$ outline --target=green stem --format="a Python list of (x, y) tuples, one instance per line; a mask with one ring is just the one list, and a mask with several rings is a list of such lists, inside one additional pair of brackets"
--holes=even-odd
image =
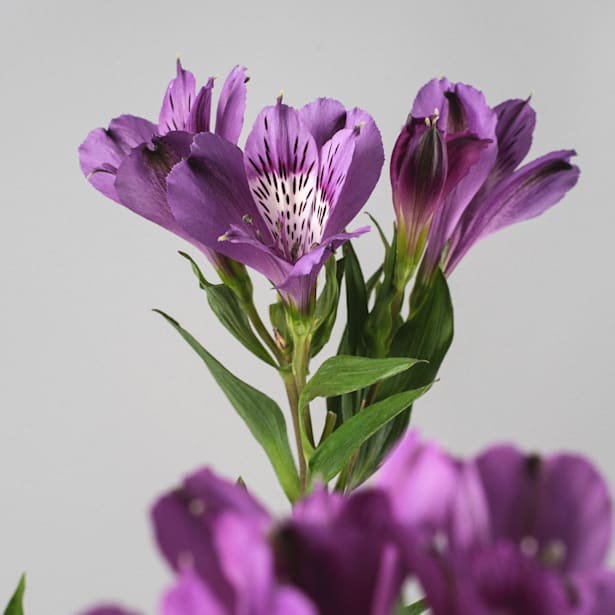
[[(293, 357), (293, 369), (298, 397), (300, 397), (306, 383), (309, 366), (309, 358), (311, 339), (310, 335), (297, 335), (294, 340)], [(309, 405), (304, 409), (301, 417), (302, 425), (305, 429), (306, 435), (311, 445), (314, 446), (314, 438)]]
[(304, 494), (307, 486), (307, 467), (301, 434), (299, 410), (299, 395), (297, 390), (296, 381), (293, 375), (288, 372), (280, 372), (284, 382), (289, 403), (297, 451), (299, 466), (299, 473), (301, 494)]
[(285, 363), (285, 358), (283, 352), (277, 345), (260, 316), (252, 299), (250, 299), (243, 302), (247, 314), (255, 330), (263, 341), (271, 351), (281, 367)]

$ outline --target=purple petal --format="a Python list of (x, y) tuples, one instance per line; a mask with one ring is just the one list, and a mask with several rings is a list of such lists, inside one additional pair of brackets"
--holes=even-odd
[(526, 156), (529, 151), (532, 141), (532, 137), (536, 121), (536, 115), (529, 103), (529, 98), (525, 100), (516, 99), (504, 101), (494, 108), (497, 115), (496, 133), (498, 148), (498, 153), (495, 165), (488, 179), (487, 184), (492, 185), (508, 174), (513, 172)]
[(320, 150), (324, 144), (332, 138), (335, 133), (346, 127), (346, 119), (347, 113), (345, 108), (342, 103), (336, 100), (328, 98), (319, 98), (303, 106), (299, 111), (302, 120), (314, 138), (317, 148)]
[[(205, 246), (256, 269), (268, 277), (280, 279), (279, 264), (266, 248), (271, 242), (269, 231), (262, 220), (251, 196), (245, 174), (242, 152), (234, 145), (217, 135), (202, 132), (194, 138), (191, 157), (176, 166), (167, 178), (167, 197), (172, 213), (180, 227), (189, 235)], [(264, 244), (263, 250), (257, 251), (247, 243), (220, 240), (232, 226), (243, 228), (256, 242), (256, 235), (260, 234), (259, 244)]]
[(207, 84), (200, 89), (192, 105), (186, 126), (187, 133), (195, 134), (201, 132), (210, 132), (211, 124), (211, 115), (212, 93), (214, 82), (214, 78), (209, 78)]
[(178, 581), (174, 587), (167, 591), (161, 602), (160, 615), (230, 615), (230, 609), (225, 608), (200, 579), (191, 573), (185, 572), (180, 577)]
[(325, 242), (305, 254), (295, 263), (282, 281), (276, 284), (276, 288), (289, 296), (301, 311), (308, 306), (314, 292), (318, 274), (323, 265), (338, 247), (350, 239), (355, 238), (369, 231), (371, 227), (362, 227), (350, 233), (341, 233), (327, 238)]
[(316, 609), (310, 601), (299, 591), (288, 587), (283, 587), (278, 589), (274, 596), (271, 608), (271, 612), (264, 615), (319, 615)]
[(346, 128), (359, 130), (354, 141), (354, 153), (347, 174), (344, 186), (338, 198), (336, 206), (330, 214), (323, 234), (323, 238), (335, 235), (344, 230), (350, 221), (356, 216), (371, 194), (378, 180), (384, 161), (384, 152), (381, 135), (372, 117), (362, 109), (354, 109), (348, 111), (346, 119)]
[(439, 205), (447, 174), (448, 164), (446, 147), (443, 135), (437, 128), (426, 124), (423, 118), (412, 118), (403, 128), (394, 146), (391, 157), (390, 172), (394, 206), (397, 218), (406, 230), (409, 246), (414, 246), (422, 229), (429, 221)]
[(138, 615), (138, 613), (134, 611), (130, 611), (121, 607), (113, 605), (102, 605), (91, 610), (81, 613), (81, 615)]
[(174, 570), (178, 571), (193, 570), (200, 576), (222, 604), (231, 604), (233, 597), (233, 589), (221, 567), (221, 563), (215, 546), (214, 529), (217, 520), (223, 515), (231, 513), (241, 516), (247, 525), (263, 528), (269, 523), (269, 517), (262, 507), (244, 490), (218, 478), (208, 470), (202, 470), (189, 476), (180, 489), (171, 492), (159, 499), (152, 509), (152, 515), (157, 542), (163, 555)]
[(485, 540), (489, 529), (488, 509), (477, 472), (471, 465), (460, 464), (449, 456), (434, 443), (420, 441), (418, 434), (414, 429), (402, 440), (388, 457), (376, 477), (377, 485), (388, 493), (397, 521), (417, 534), (423, 536), (427, 542), (436, 538), (443, 538), (456, 548), (465, 548)]
[(246, 102), (247, 91), (246, 86), (247, 79), (246, 74), (246, 68), (241, 66), (235, 66), (231, 71), (225, 81), (221, 90), (220, 96), (217, 108), (216, 121), (216, 133), (232, 143), (236, 144), (239, 138), (243, 125)]
[(215, 523), (215, 545), (221, 566), (226, 578), (234, 589), (235, 599), (235, 611), (239, 613), (251, 613), (269, 615), (269, 607), (274, 591), (275, 582), (271, 549), (266, 540), (264, 531), (257, 525), (246, 523), (244, 518), (236, 514), (226, 513)]
[(193, 74), (189, 71), (183, 69), (179, 58), (177, 61), (177, 75), (169, 84), (166, 91), (159, 117), (158, 132), (161, 136), (172, 131), (182, 131), (187, 130), (191, 109), (195, 96), (196, 82)]
[(115, 186), (120, 202), (136, 213), (187, 239), (187, 234), (177, 224), (167, 202), (166, 184), (167, 178), (173, 167), (189, 154), (192, 136), (184, 132), (172, 132), (163, 137), (153, 139), (151, 145), (144, 143), (135, 148), (123, 161), (118, 170)]
[[(451, 89), (454, 85), (446, 78), (439, 79), (433, 79), (425, 84), (419, 91), (413, 103), (411, 111), (411, 116), (416, 118), (421, 117), (431, 117), (435, 115), (439, 115), (437, 125), (440, 130), (445, 131), (447, 126), (447, 106), (444, 97), (444, 93)], [(438, 113), (435, 113), (437, 108)]]
[(612, 530), (612, 505), (605, 482), (592, 465), (582, 457), (566, 454), (558, 455), (543, 460), (535, 456), (526, 456), (510, 446), (498, 446), (490, 449), (478, 457), (477, 463), (487, 498), (495, 538), (503, 537), (511, 540), (552, 567), (565, 571), (580, 571), (589, 569), (603, 562), (609, 547)]
[(306, 126), (302, 123), (299, 112), (279, 101), (276, 105), (264, 108), (258, 116), (247, 140), (245, 150), (245, 166), (250, 188), (261, 218), (265, 222), (274, 241), (275, 249), (286, 261), (293, 262), (307, 251), (313, 243), (321, 241), (320, 226), (316, 222), (313, 210), (318, 188), (317, 184), (319, 157), (315, 142)]
[(472, 582), (483, 606), (488, 614), (502, 612), (517, 615), (562, 615), (569, 612), (566, 591), (558, 576), (537, 566), (534, 562), (523, 555), (511, 544), (500, 544), (477, 553), (470, 563)]
[(329, 493), (323, 485), (318, 485), (311, 494), (294, 504), (292, 514), (292, 518), (301, 522), (322, 524), (333, 521), (340, 512), (345, 502), (344, 497), (338, 493)]
[(114, 185), (116, 172), (122, 161), (130, 152), (132, 148), (149, 141), (156, 132), (156, 126), (144, 119), (128, 115), (124, 115), (112, 120), (108, 129), (98, 128), (90, 132), (79, 148), (79, 153), (81, 169), (92, 185), (106, 196), (118, 202), (119, 200)]
[(400, 590), (403, 574), (396, 556), (386, 554), (392, 546), (392, 522), (387, 499), (384, 493), (374, 490), (365, 490), (352, 496), (335, 519), (325, 523), (303, 522), (295, 519), (286, 524), (273, 539), (278, 553), (280, 570), (316, 604), (320, 615), (338, 615), (342, 613), (352, 613), (356, 615), (376, 615), (389, 614)]
[(474, 201), (464, 214), (456, 230), (447, 267), (447, 273), (451, 272), (474, 243), (485, 236), (509, 225), (538, 216), (555, 204), (576, 184), (579, 176), (579, 169), (570, 163), (570, 158), (576, 153), (570, 149), (550, 153), (522, 167), (503, 180), (481, 199)]
[(512, 544), (502, 543), (461, 554), (449, 554), (431, 550), (416, 550), (409, 556), (434, 615), (492, 615), (499, 613), (510, 615), (563, 615), (570, 612), (566, 590), (558, 575), (540, 568), (534, 561), (526, 557)]
[(577, 606), (574, 611), (574, 615), (612, 615), (615, 611), (615, 571), (598, 569), (587, 573), (575, 574), (569, 579), (570, 589), (573, 599)]

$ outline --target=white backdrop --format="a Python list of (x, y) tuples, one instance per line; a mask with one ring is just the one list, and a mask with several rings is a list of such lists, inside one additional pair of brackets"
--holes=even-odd
[[(245, 360), (241, 348), (213, 319), (188, 267), (175, 251), (185, 247), (180, 240), (104, 198), (88, 185), (78, 169), (77, 147), (89, 130), (124, 112), (155, 118), (178, 53), (202, 83), (210, 74), (224, 75), (234, 63), (247, 64), (250, 75), (247, 128), (262, 105), (271, 104), (282, 87), (288, 104), (300, 105), (318, 96), (330, 96), (371, 111), (381, 127), (388, 153), (419, 86), (433, 76), (443, 75), (481, 87), (491, 102), (533, 94), (538, 121), (532, 154), (575, 146), (583, 175), (577, 188), (545, 217), (508, 230), (477, 245), (450, 279), (456, 311), (456, 339), (434, 389), (416, 407), (415, 425), (460, 453), (471, 453), (495, 440), (512, 440), (535, 450), (574, 449), (589, 453), (615, 488), (612, 403), (614, 318), (614, 290), (611, 243), (615, 224), (612, 159), (614, 91), (612, 41), (615, 5), (607, 0), (584, 4), (554, 2), (345, 2), (208, 2), (3, 0), (0, 6), (0, 76), (2, 211), (0, 254), (1, 305), (0, 338), (0, 603), (11, 593), (22, 569), (28, 571), (27, 613), (70, 614), (103, 598), (117, 597), (150, 613), (169, 575), (153, 548), (145, 512), (155, 496), (192, 468), (207, 462), (231, 478), (240, 474), (280, 511), (284, 504), (266, 460), (195, 355), (149, 307), (163, 307), (194, 332), (227, 365), (283, 402), (282, 388), (268, 368)], [(387, 172), (367, 208), (389, 227), (392, 217)], [(376, 234), (356, 243), (365, 267), (370, 271), (381, 256)], [(257, 290), (262, 304), (274, 297), (264, 281)]]

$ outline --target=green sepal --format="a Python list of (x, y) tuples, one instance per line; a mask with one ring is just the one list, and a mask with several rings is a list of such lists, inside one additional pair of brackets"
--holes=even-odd
[(199, 287), (206, 292), (209, 305), (214, 313), (226, 329), (246, 348), (259, 358), (273, 367), (277, 367), (276, 362), (262, 344), (254, 332), (246, 312), (236, 292), (224, 284), (213, 284), (206, 279), (197, 264), (189, 254), (180, 251), (179, 254), (189, 261), (193, 271), (199, 282)]
[(337, 264), (335, 257), (331, 256), (327, 261), (325, 265), (325, 284), (316, 302), (313, 318), (313, 331), (310, 349), (310, 357), (316, 356), (330, 338), (333, 327), (335, 323), (339, 301), (339, 274), (344, 271)]
[(337, 428), (315, 451), (309, 462), (312, 475), (318, 477), (327, 482), (337, 475), (351, 460), (360, 445), (368, 439), (401, 412), (410, 406), (415, 400), (426, 392), (429, 387), (424, 387), (416, 390), (403, 392), (371, 405), (367, 407)]
[(160, 310), (154, 310), (166, 319), (203, 360), (210, 372), (237, 412), (266, 453), (282, 487), (289, 500), (294, 501), (299, 497), (300, 490), (298, 474), (289, 444), (285, 420), (279, 406), (266, 395), (236, 377), (221, 364), (188, 332), (175, 320)]
[(23, 574), (14, 593), (4, 611), (4, 615), (24, 615), (23, 602), (26, 581), (25, 574)]

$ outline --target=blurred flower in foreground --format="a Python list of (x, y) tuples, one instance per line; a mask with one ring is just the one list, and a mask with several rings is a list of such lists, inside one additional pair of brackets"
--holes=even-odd
[[(376, 477), (375, 485), (344, 496), (319, 488), (295, 505), (291, 517), (277, 522), (244, 488), (229, 483), (203, 469), (187, 477), (181, 487), (161, 497), (152, 510), (156, 539), (166, 560), (178, 575), (177, 584), (162, 597), (160, 615), (266, 615), (392, 615), (398, 602), (404, 580), (414, 577), (419, 580), (434, 615), (491, 615), (499, 611), (515, 615), (611, 615), (615, 610), (615, 573), (604, 567), (612, 529), (612, 503), (602, 478), (585, 458), (568, 453), (543, 458), (524, 454), (509, 445), (496, 446), (468, 461), (454, 459), (434, 443), (421, 441), (412, 431), (392, 453)], [(86, 615), (131, 615), (126, 611), (110, 606), (91, 611)]]
[(428, 82), (419, 92), (412, 107), (410, 118), (402, 130), (393, 151), (391, 162), (391, 176), (394, 204), (403, 247), (411, 264), (415, 265), (426, 243), (423, 275), (429, 276), (440, 263), (448, 275), (474, 243), (483, 237), (506, 226), (537, 216), (559, 201), (578, 179), (579, 169), (570, 163), (574, 150), (554, 151), (517, 169), (529, 150), (535, 123), (535, 114), (528, 100), (508, 100), (492, 109), (487, 104), (482, 93), (468, 85), (450, 82), (445, 78)]
[[(224, 261), (213, 251), (193, 239), (178, 225), (168, 205), (166, 195), (166, 177), (174, 166), (189, 154), (191, 141), (196, 133), (212, 131), (211, 112), (214, 79), (210, 78), (205, 86), (196, 93), (196, 83), (193, 73), (183, 69), (178, 59), (176, 77), (170, 82), (163, 101), (158, 124), (133, 115), (123, 115), (113, 119), (107, 129), (98, 128), (89, 133), (79, 149), (81, 169), (91, 184), (106, 196), (189, 241), (205, 252), (215, 266), (226, 269)], [(222, 87), (216, 112), (215, 133), (233, 143), (237, 142), (243, 125), (246, 97), (246, 76), (244, 67), (237, 66), (231, 70)]]
[(204, 245), (257, 270), (270, 279), (277, 288), (302, 311), (307, 311), (313, 298), (318, 272), (333, 250), (348, 239), (365, 232), (366, 228), (348, 234), (344, 229), (365, 203), (377, 182), (384, 159), (383, 147), (379, 131), (370, 115), (360, 109), (346, 110), (341, 103), (331, 99), (318, 99), (298, 110), (283, 104), (280, 96), (276, 105), (262, 109), (256, 120), (243, 151), (217, 135), (201, 134), (195, 138), (190, 157), (175, 168), (168, 178), (169, 204), (176, 220), (186, 233)]
[(609, 615), (615, 611), (615, 573), (605, 568), (605, 560), (611, 540), (612, 522), (612, 505), (605, 482), (592, 465), (583, 457), (563, 453), (544, 458), (525, 454), (508, 445), (494, 446), (474, 459), (462, 462), (451, 457), (434, 444), (421, 442), (412, 431), (391, 455), (376, 479), (379, 486), (389, 493), (397, 521), (408, 530), (402, 533), (408, 568), (418, 577), (427, 595), (427, 600), (436, 615), (489, 615), (495, 611), (523, 615), (574, 614)]

